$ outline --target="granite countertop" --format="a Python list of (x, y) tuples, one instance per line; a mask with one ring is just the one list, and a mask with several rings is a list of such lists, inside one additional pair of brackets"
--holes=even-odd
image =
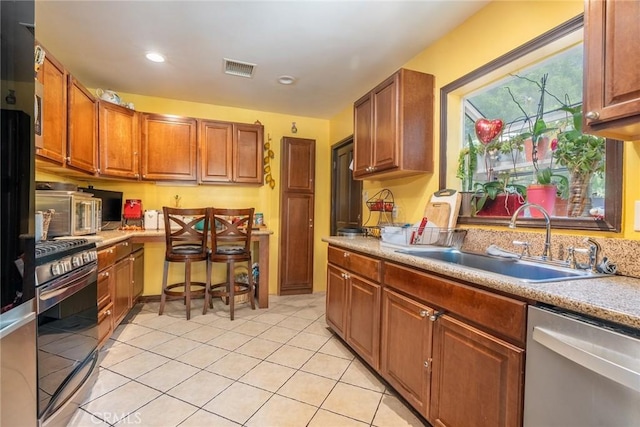
[[(157, 229), (155, 230), (115, 230), (103, 231), (91, 236), (79, 236), (77, 237), (85, 238), (91, 241), (95, 241), (98, 248), (112, 245), (132, 237), (164, 237), (165, 234), (164, 229)], [(252, 235), (255, 236), (273, 234), (273, 231), (268, 229), (261, 229), (259, 230), (252, 230)]]
[(393, 249), (382, 247), (379, 240), (371, 237), (332, 237), (321, 238), (327, 243), (432, 272), (473, 283), (519, 297), (545, 303), (633, 328), (640, 329), (640, 279), (616, 275), (596, 278), (539, 283), (527, 283), (501, 275), (469, 268), (450, 263), (422, 258), (397, 252)]

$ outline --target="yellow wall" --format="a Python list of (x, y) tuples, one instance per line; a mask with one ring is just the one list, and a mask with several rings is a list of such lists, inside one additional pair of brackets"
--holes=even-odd
[[(439, 94), (442, 87), (496, 58), (583, 12), (584, 4), (583, 0), (553, 1), (528, 1), (496, 1), (489, 4), (461, 25), (437, 41), (404, 65), (407, 68), (433, 74), (436, 78), (434, 136), (436, 166), (433, 174), (388, 181), (365, 181), (363, 188), (371, 196), (382, 188), (390, 189), (400, 207), (400, 221), (415, 222), (420, 219), (429, 196), (438, 189), (439, 166), (437, 162), (439, 154)], [(640, 233), (633, 231), (633, 218), (634, 200), (640, 200), (640, 187), (634, 184), (634, 177), (624, 172), (623, 223), (623, 232), (619, 234), (603, 233), (603, 236), (640, 239)], [(336, 128), (342, 133), (353, 132), (352, 105), (348, 105), (342, 112), (331, 119), (331, 135)], [(640, 144), (625, 141), (624, 171), (640, 170)], [(378, 217), (372, 217), (368, 225), (374, 225)]]
[[(97, 188), (123, 191), (124, 198), (142, 199), (144, 208), (161, 210), (163, 205), (174, 206), (174, 195), (180, 195), (180, 207), (214, 206), (230, 208), (252, 206), (264, 215), (264, 221), (274, 233), (270, 239), (270, 293), (277, 293), (277, 281), (280, 228), (279, 216), (280, 210), (279, 204), (281, 148), (281, 137), (286, 136), (315, 139), (316, 143), (316, 199), (314, 236), (314, 291), (324, 290), (326, 286), (326, 246), (320, 241), (321, 237), (329, 234), (329, 211), (330, 189), (329, 180), (324, 178), (329, 172), (330, 145), (328, 120), (204, 104), (124, 93), (118, 93), (124, 101), (134, 103), (136, 110), (141, 111), (247, 123), (253, 123), (258, 119), (264, 126), (265, 143), (270, 136), (275, 158), (271, 160), (272, 175), (276, 181), (276, 187), (272, 190), (269, 186), (179, 185), (116, 181), (88, 180), (81, 184), (91, 184)], [(163, 254), (163, 244), (146, 245), (145, 270), (145, 295), (159, 295), (161, 287)], [(62, 180), (55, 175), (37, 171), (36, 180)], [(298, 131), (295, 135), (291, 133), (291, 125), (295, 120)], [(65, 180), (79, 182), (78, 178)], [(181, 274), (178, 268), (175, 277)]]

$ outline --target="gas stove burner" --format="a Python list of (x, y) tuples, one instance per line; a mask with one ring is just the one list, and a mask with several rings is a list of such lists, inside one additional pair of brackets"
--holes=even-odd
[(38, 259), (47, 255), (52, 254), (69, 251), (71, 249), (80, 249), (89, 244), (89, 241), (86, 239), (81, 238), (77, 239), (70, 239), (49, 241), (45, 241), (37, 243), (35, 251), (36, 259)]
[(40, 242), (36, 244), (35, 252), (36, 260), (35, 258), (36, 270), (46, 270), (51, 263), (55, 263), (61, 259), (76, 256), (85, 252), (95, 252), (96, 245), (95, 242), (91, 242), (87, 239), (82, 238), (72, 239), (56, 240)]

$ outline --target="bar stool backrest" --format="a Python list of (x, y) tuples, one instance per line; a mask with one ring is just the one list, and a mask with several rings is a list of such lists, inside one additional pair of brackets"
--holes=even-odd
[(251, 233), (253, 222), (254, 208), (236, 209), (231, 209), (211, 208), (211, 228), (212, 258), (217, 256), (236, 257), (241, 257), (250, 255), (251, 245)]
[(206, 259), (208, 255), (208, 251), (207, 242), (210, 219), (210, 208), (196, 208), (188, 209), (163, 207), (165, 229), (166, 251), (165, 259), (169, 261), (179, 262), (187, 259), (196, 260)]

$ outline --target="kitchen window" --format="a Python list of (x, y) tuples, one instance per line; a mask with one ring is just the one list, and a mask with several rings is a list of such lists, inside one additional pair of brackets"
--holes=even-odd
[[(620, 231), (621, 223), (622, 143), (591, 137), (587, 140), (573, 125), (579, 126), (582, 98), (583, 52), (582, 37), (583, 17), (579, 16), (451, 83), (441, 89), (440, 156), (440, 188), (457, 188), (468, 194), (463, 203), (471, 205), (471, 215), (460, 217), (460, 223), (503, 225), (519, 204), (534, 198), (529, 184), (550, 182), (555, 185), (557, 195), (551, 208), (553, 228)], [(562, 158), (563, 151), (575, 143), (582, 147), (588, 147), (602, 158), (602, 162), (594, 162), (592, 172), (579, 181), (578, 167), (573, 164), (574, 154)], [(536, 227), (545, 225), (542, 219), (524, 218), (528, 226)], [(500, 204), (499, 209), (492, 209), (490, 204)], [(592, 158), (591, 150), (585, 157)], [(562, 204), (568, 201), (569, 208)], [(495, 194), (503, 195), (501, 200)]]

